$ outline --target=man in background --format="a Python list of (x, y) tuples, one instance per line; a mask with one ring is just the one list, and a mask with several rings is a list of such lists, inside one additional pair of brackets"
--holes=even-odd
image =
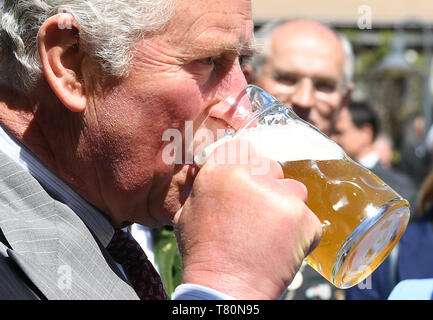
[(401, 156), (398, 165), (399, 169), (412, 177), (417, 188), (420, 188), (425, 179), (428, 175), (432, 167), (432, 135), (433, 131), (428, 131), (425, 137), (425, 120), (423, 116), (419, 114), (416, 114), (411, 122), (410, 127), (411, 129), (404, 137), (401, 148)]
[[(354, 58), (351, 46), (348, 40), (325, 25), (312, 20), (294, 20), (290, 21), (275, 21), (263, 26), (256, 34), (256, 38), (263, 46), (263, 50), (244, 65), (243, 69), (248, 82), (256, 85), (266, 90), (282, 102), (292, 106), (296, 114), (328, 135), (334, 131), (336, 116), (340, 110), (346, 108), (354, 86), (352, 81), (354, 70)], [(342, 290), (337, 290), (310, 267), (304, 264), (289, 287), (286, 299), (340, 299)]]
[(373, 144), (373, 147), (376, 153), (378, 154), (379, 158), (379, 162), (386, 168), (391, 168), (392, 164), (393, 156), (393, 142), (391, 138), (385, 134), (379, 134), (376, 138)]
[(332, 132), (337, 111), (346, 106), (349, 101), (353, 87), (354, 58), (351, 46), (347, 39), (326, 26), (317, 22), (308, 20), (295, 20), (286, 22), (280, 21), (271, 23), (262, 27), (256, 34), (257, 41), (262, 42), (263, 48), (261, 54), (255, 55), (244, 69), (248, 82), (266, 90), (282, 102), (291, 105), (296, 114), (328, 135)]
[(350, 157), (369, 169), (399, 193), (410, 201), (416, 190), (413, 181), (405, 174), (393, 168), (387, 168), (380, 163), (379, 156), (374, 147), (374, 143), (379, 131), (378, 122), (375, 113), (369, 104), (362, 102), (350, 102), (348, 109), (342, 111), (339, 115), (336, 127), (335, 140), (346, 152)]

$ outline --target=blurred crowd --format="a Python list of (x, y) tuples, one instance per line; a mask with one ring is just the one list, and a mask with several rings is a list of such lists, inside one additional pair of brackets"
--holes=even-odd
[[(377, 114), (368, 101), (355, 101), (351, 95), (356, 85), (354, 81), (354, 53), (350, 43), (343, 35), (320, 23), (308, 20), (274, 21), (262, 27), (257, 33), (257, 37), (263, 46), (263, 50), (244, 65), (244, 72), (249, 82), (264, 88), (281, 101), (290, 105), (299, 116), (315, 126), (339, 144), (351, 158), (372, 171), (412, 204), (412, 217), (409, 227), (398, 245), (387, 259), (372, 275), (359, 285), (346, 290), (337, 290), (305, 263), (286, 292), (285, 299), (387, 299), (392, 290), (398, 282), (408, 279), (433, 278), (433, 217), (431, 208), (433, 196), (433, 178), (429, 174), (432, 168), (433, 129), (425, 136), (425, 122), (422, 116), (414, 117), (411, 127), (413, 133), (409, 139), (403, 139), (404, 143), (400, 150), (396, 150), (392, 138), (384, 133), (381, 129)], [(398, 162), (394, 161), (396, 153), (400, 155)]]
[[(403, 139), (404, 143), (400, 150), (396, 150), (392, 138), (382, 131), (377, 114), (368, 101), (355, 101), (351, 95), (356, 85), (354, 81), (354, 65), (355, 57), (350, 43), (343, 35), (320, 23), (308, 20), (274, 21), (262, 27), (256, 34), (264, 49), (244, 65), (244, 72), (249, 82), (265, 89), (281, 101), (290, 105), (300, 117), (315, 126), (339, 144), (352, 159), (369, 169), (410, 202), (412, 207), (412, 217), (409, 227), (398, 245), (387, 259), (372, 275), (359, 285), (346, 290), (337, 290), (307, 265), (303, 265), (285, 295), (285, 299), (387, 299), (395, 285), (402, 280), (429, 278), (433, 277), (433, 217), (431, 208), (433, 196), (433, 178), (429, 174), (432, 168), (433, 129), (425, 136), (425, 122), (422, 116), (414, 117), (411, 127), (413, 132), (410, 139)], [(400, 155), (398, 163), (394, 161), (396, 152)]]

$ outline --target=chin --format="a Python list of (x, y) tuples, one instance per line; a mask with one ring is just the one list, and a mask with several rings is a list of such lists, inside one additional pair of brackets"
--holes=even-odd
[(154, 190), (153, 194), (149, 197), (148, 206), (148, 219), (146, 219), (146, 225), (150, 227), (157, 227), (167, 225), (172, 225), (176, 214), (182, 207), (190, 194), (194, 180), (198, 172), (198, 168), (194, 165), (183, 165), (176, 168), (175, 172), (169, 182), (163, 187), (158, 188), (158, 190)]

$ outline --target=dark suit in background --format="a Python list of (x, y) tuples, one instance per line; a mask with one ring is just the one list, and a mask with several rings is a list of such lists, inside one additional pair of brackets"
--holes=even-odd
[(414, 183), (409, 176), (402, 172), (396, 169), (392, 168), (386, 168), (379, 163), (381, 162), (377, 162), (370, 170), (380, 178), (403, 197), (409, 201), (409, 202), (413, 202), (416, 192), (416, 187)]

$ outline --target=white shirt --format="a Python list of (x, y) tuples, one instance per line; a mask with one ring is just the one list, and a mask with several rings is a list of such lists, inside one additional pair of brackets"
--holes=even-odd
[[(52, 197), (68, 206), (81, 218), (88, 228), (90, 228), (104, 247), (107, 247), (114, 234), (114, 229), (110, 223), (101, 212), (75, 192), (71, 187), (53, 173), (41, 162), (24, 146), (4, 129), (0, 125), (0, 150), (10, 157), (14, 161), (33, 176), (46, 190)], [(192, 284), (181, 284), (176, 289), (173, 295), (173, 299), (190, 300), (227, 300), (233, 298), (217, 291), (203, 286)], [(125, 274), (120, 264), (117, 264), (122, 273)]]
[(365, 167), (369, 169), (371, 169), (376, 165), (379, 160), (379, 156), (376, 152), (372, 152), (370, 153), (359, 160), (359, 163)]
[(151, 228), (138, 224), (135, 224), (131, 225), (131, 233), (134, 238), (139, 244), (145, 253), (150, 262), (152, 263), (158, 273), (159, 273), (159, 268), (157, 264), (155, 259), (155, 255), (153, 249), (153, 242)]

